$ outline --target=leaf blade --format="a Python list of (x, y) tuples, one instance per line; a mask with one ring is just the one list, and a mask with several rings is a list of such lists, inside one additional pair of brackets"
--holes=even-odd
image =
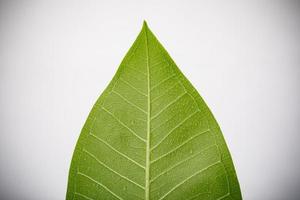
[[(219, 127), (217, 123), (206, 104), (194, 88), (181, 72), (163, 47), (144, 22), (143, 29), (125, 57), (112, 81), (96, 103), (91, 112), (85, 124), (75, 149), (70, 170), (67, 195), (67, 199), (86, 197), (93, 199), (100, 197), (104, 199), (191, 199), (195, 198), (206, 199), (241, 199), (241, 194), (231, 157)], [(82, 174), (94, 179), (90, 182), (77, 178)], [(87, 151), (94, 161), (84, 155)], [(106, 167), (106, 171), (95, 164), (96, 163)], [(101, 142), (97, 144), (92, 138)], [(94, 183), (100, 183), (96, 187)], [(91, 187), (83, 187), (87, 185)]]

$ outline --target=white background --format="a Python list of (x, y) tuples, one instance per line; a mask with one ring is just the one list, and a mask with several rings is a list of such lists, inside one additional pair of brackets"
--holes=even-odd
[(141, 29), (143, 20), (146, 19), (150, 28), (162, 43), (183, 72), (197, 89), (211, 109), (220, 125), (232, 155), (245, 200), (299, 200), (300, 176), (299, 146), (300, 136), (300, 37), (300, 3), (289, 1), (152, 1), (16, 1), (0, 2), (0, 198), (7, 200), (59, 200), (65, 198), (69, 166), (74, 148), (81, 129), (93, 104), (112, 78), (119, 64)]

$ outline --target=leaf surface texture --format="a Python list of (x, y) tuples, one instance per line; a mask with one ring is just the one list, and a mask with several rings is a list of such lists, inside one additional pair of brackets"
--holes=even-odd
[(75, 149), (71, 165), (66, 199), (90, 200), (99, 199), (133, 200), (137, 199), (154, 200), (200, 199), (205, 200), (237, 200), (242, 199), (239, 186), (231, 157), (219, 127), (208, 107), (198, 93), (181, 72), (163, 47), (144, 22), (142, 30), (122, 62), (115, 76), (94, 106), (83, 128)]

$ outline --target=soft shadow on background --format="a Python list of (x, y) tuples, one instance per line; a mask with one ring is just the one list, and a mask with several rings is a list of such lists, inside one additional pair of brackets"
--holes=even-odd
[(300, 4), (296, 1), (220, 1), (94, 1), (2, 1), (0, 6), (0, 199), (11, 200), (59, 200), (65, 198), (69, 166), (74, 148), (81, 129), (93, 104), (112, 78), (119, 64), (141, 29), (144, 18), (188, 79), (192, 82), (210, 107), (221, 127), (233, 158), (243, 194), (244, 200), (296, 200), (300, 198), (300, 146)]

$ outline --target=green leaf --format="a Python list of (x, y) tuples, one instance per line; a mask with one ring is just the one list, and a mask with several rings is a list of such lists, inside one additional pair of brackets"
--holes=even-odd
[(97, 101), (92, 110), (83, 128), (74, 153), (71, 165), (66, 199), (107, 199), (132, 200), (136, 199), (155, 200), (169, 199), (173, 200), (180, 199), (226, 200), (233, 199), (237, 200), (242, 199), (239, 186), (231, 157), (219, 127), (208, 107), (194, 88), (177, 67), (174, 62), (144, 22), (141, 32), (125, 57), (112, 81)]

